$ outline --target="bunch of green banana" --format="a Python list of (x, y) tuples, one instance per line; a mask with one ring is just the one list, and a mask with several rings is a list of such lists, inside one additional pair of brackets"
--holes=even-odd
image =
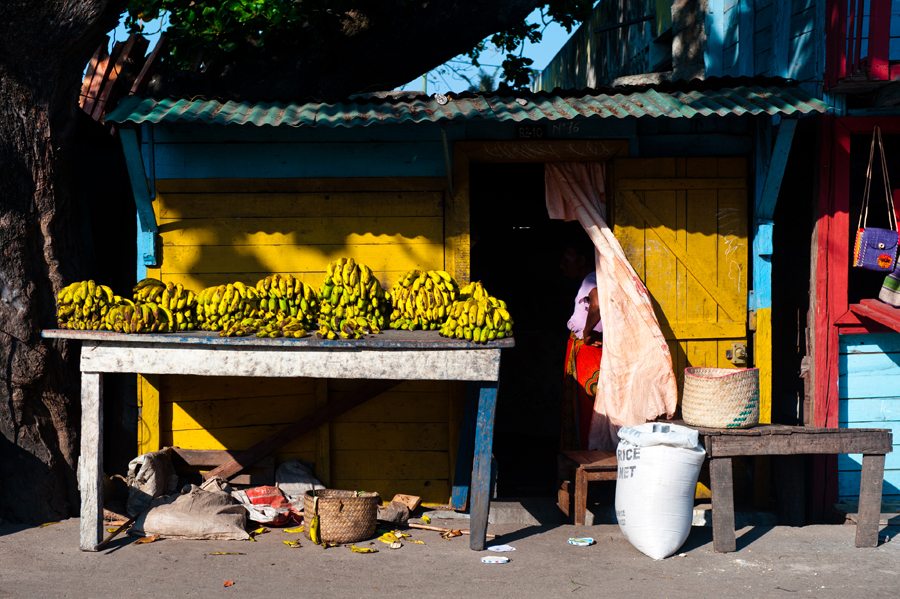
[(196, 314), (200, 329), (210, 331), (221, 331), (232, 328), (235, 322), (240, 322), (248, 318), (257, 319), (262, 318), (264, 312), (260, 307), (260, 298), (257, 289), (238, 282), (205, 288), (197, 297)]
[(134, 303), (129, 300), (122, 298), (121, 303), (111, 308), (106, 315), (104, 321), (106, 327), (117, 332), (130, 333), (163, 333), (178, 330), (178, 325), (176, 317), (170, 309), (161, 303), (146, 301)]
[(64, 288), (58, 293), (57, 300), (58, 326), (63, 329), (86, 330), (108, 330), (104, 324), (104, 318), (108, 313), (111, 307), (115, 306), (122, 298), (115, 296), (109, 287), (102, 285), (98, 285), (92, 280), (73, 283)]
[(477, 343), (481, 343), (512, 336), (513, 321), (509, 313), (505, 302), (489, 295), (479, 281), (467, 285), (460, 289), (460, 299), (452, 304), (448, 311), (448, 318), (439, 331), (442, 336), (469, 340)]
[(421, 271), (411, 270), (392, 287), (393, 311), (390, 316), (390, 327), (396, 329), (414, 330), (418, 329), (431, 330), (437, 329), (446, 319), (447, 311), (451, 304), (459, 296), (459, 285), (453, 277), (443, 270)]
[(300, 319), (288, 315), (281, 318), (259, 318), (249, 317), (242, 319), (229, 319), (222, 323), (223, 328), (219, 334), (220, 337), (240, 337), (254, 335), (258, 337), (271, 337), (301, 338), (307, 336), (307, 329)]
[(370, 268), (363, 264), (357, 264), (354, 259), (343, 258), (328, 264), (326, 276), (321, 287), (317, 337), (324, 339), (355, 339), (369, 333), (379, 334), (385, 326), (391, 303), (391, 295), (383, 290)]
[(300, 323), (304, 329), (311, 329), (316, 322), (319, 306), (318, 296), (312, 287), (289, 274), (285, 275), (275, 274), (257, 282), (255, 289), (259, 298), (259, 309), (263, 318), (270, 322), (283, 321), (290, 317)]
[[(138, 307), (144, 304), (154, 304), (166, 310), (164, 320), (170, 315), (168, 331), (189, 331), (197, 329), (197, 296), (181, 284), (165, 283), (155, 278), (145, 278), (136, 284), (133, 290), (134, 303)], [(140, 332), (149, 332), (147, 329)], [(158, 323), (160, 318), (155, 318)]]

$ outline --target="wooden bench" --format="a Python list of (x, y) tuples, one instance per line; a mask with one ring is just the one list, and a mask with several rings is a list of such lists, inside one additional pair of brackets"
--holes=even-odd
[(892, 432), (886, 429), (847, 429), (812, 427), (795, 427), (780, 425), (761, 425), (746, 429), (713, 429), (690, 426), (680, 422), (678, 424), (697, 430), (709, 460), (710, 470), (714, 551), (722, 553), (736, 551), (732, 458), (738, 456), (829, 454), (863, 454), (856, 540), (856, 547), (876, 547), (878, 543), (878, 531), (881, 503), (885, 455), (892, 451)]
[[(558, 458), (558, 505), (562, 513), (571, 518), (574, 511), (574, 525), (585, 525), (588, 483), (596, 481), (616, 480), (617, 470), (617, 459), (614, 451), (602, 451), (578, 450), (576, 451), (563, 451)], [(574, 510), (572, 505), (572, 481), (574, 481)]]

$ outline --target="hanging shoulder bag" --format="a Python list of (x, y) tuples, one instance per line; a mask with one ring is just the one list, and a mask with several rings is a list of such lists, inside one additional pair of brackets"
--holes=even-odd
[[(860, 213), (859, 226), (855, 242), (853, 266), (869, 270), (883, 272), (890, 272), (894, 269), (898, 248), (898, 239), (900, 239), (890, 188), (880, 127), (875, 126), (871, 146), (863, 201)], [(878, 142), (888, 212), (890, 229), (866, 227), (870, 191), (871, 189), (873, 165), (876, 138)]]

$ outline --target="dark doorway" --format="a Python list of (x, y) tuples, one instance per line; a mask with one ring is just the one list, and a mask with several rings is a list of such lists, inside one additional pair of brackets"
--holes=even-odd
[(566, 326), (580, 282), (563, 278), (560, 268), (560, 246), (568, 227), (547, 217), (544, 190), (544, 165), (540, 163), (473, 163), (470, 170), (471, 208), (471, 275), (473, 281), (481, 281), (491, 294), (506, 301), (514, 321), (515, 348), (503, 352), (493, 450), (498, 464), (497, 493), (499, 497), (555, 496), (556, 458), (559, 446), (560, 406), (568, 330)]

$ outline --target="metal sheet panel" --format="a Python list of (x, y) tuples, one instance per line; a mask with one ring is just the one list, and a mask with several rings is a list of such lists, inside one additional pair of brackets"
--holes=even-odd
[(705, 116), (823, 113), (831, 107), (790, 83), (780, 86), (747, 86), (725, 87), (715, 90), (659, 91), (651, 89), (629, 93), (601, 93), (597, 90), (556, 90), (552, 93), (524, 93), (514, 96), (464, 93), (447, 97), (418, 95), (400, 98), (362, 97), (332, 104), (308, 102), (244, 102), (209, 100), (159, 99), (128, 96), (105, 120), (112, 122), (153, 123), (183, 121), (228, 125), (312, 126), (329, 128), (368, 126), (373, 124), (433, 122), (478, 119), (523, 122), (565, 120), (583, 117), (618, 118), (650, 116), (656, 118), (694, 118)]

